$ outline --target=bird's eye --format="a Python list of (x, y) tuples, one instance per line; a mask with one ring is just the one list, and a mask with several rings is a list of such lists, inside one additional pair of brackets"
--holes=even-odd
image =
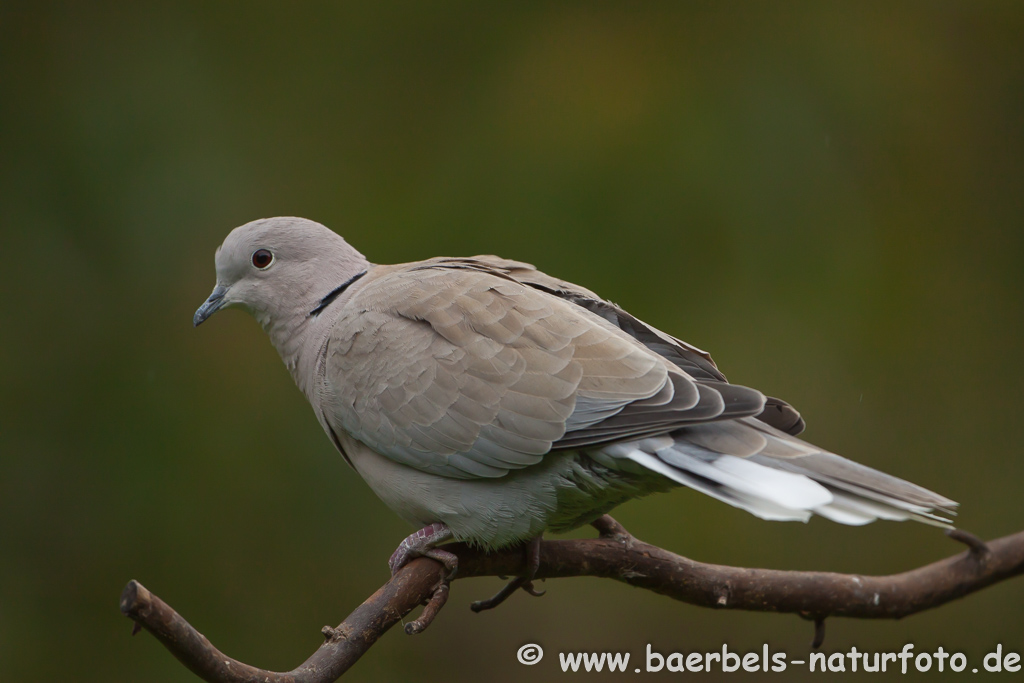
[(252, 255), (251, 259), (253, 266), (258, 269), (263, 270), (269, 267), (273, 263), (274, 259), (272, 252), (266, 249), (257, 249)]

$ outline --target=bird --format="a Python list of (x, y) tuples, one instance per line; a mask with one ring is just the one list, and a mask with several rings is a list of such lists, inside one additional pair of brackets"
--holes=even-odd
[(525, 544), (528, 568), (518, 584), (531, 592), (542, 534), (564, 532), (593, 522), (627, 500), (684, 486), (770, 521), (806, 521), (814, 514), (848, 526), (879, 520), (913, 520), (948, 528), (959, 504), (927, 489), (827, 451), (797, 437), (805, 425), (798, 410), (755, 389), (729, 382), (708, 353), (653, 327), (590, 290), (546, 274), (527, 263), (492, 256), (440, 257), (396, 265), (375, 265), (337, 233), (319, 223), (299, 217), (274, 217), (249, 222), (232, 230), (215, 253), (216, 286), (193, 317), (195, 327), (223, 308), (240, 307), (260, 323), (333, 445), (390, 510), (418, 529), (402, 541), (388, 562), (393, 575), (415, 557), (429, 556), (445, 564), (449, 579), (457, 570), (457, 557), (443, 547), (447, 541), (462, 541), (487, 550)]

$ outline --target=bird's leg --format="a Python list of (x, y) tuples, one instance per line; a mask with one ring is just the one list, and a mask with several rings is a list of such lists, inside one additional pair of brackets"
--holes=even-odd
[(536, 589), (533, 584), (533, 580), (539, 567), (540, 561), (540, 546), (542, 538), (539, 534), (526, 544), (526, 562), (524, 575), (515, 578), (510, 581), (496, 594), (489, 599), (473, 602), (470, 607), (475, 612), (492, 609), (502, 603), (518, 589), (521, 588), (533, 596), (542, 596), (546, 591)]
[(423, 556), (434, 559), (442, 563), (448, 571), (446, 580), (450, 581), (456, 574), (458, 566), (458, 559), (456, 555), (448, 551), (435, 547), (439, 544), (451, 539), (453, 535), (450, 529), (443, 523), (433, 523), (410, 535), (402, 541), (389, 560), (389, 566), (393, 576), (404, 566), (414, 558)]
[(533, 584), (533, 578), (535, 577), (540, 565), (540, 549), (542, 536), (538, 535), (529, 542), (526, 552), (526, 571), (522, 588), (528, 593), (536, 597), (543, 595), (546, 591), (536, 589)]

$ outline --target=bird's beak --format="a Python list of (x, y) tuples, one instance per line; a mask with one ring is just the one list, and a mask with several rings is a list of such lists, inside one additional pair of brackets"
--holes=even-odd
[(225, 296), (227, 292), (227, 287), (218, 284), (213, 290), (211, 294), (208, 298), (199, 308), (194, 315), (193, 322), (194, 326), (198, 326), (217, 311), (225, 305)]

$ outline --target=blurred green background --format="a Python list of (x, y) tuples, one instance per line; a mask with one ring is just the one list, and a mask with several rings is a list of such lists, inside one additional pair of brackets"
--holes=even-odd
[[(962, 526), (988, 539), (1024, 528), (1024, 360), (1024, 5), (1019, 2), (607, 3), (32, 3), (7, 0), (0, 7), (0, 563), (0, 675), (4, 681), (188, 681), (194, 678), (148, 635), (129, 638), (131, 624), (118, 613), (119, 590), (133, 577), (163, 597), (228, 654), (262, 667), (289, 670), (317, 647), (323, 624), (335, 624), (387, 578), (386, 558), (410, 529), (382, 505), (334, 451), (264, 335), (249, 316), (229, 311), (194, 331), (190, 317), (214, 285), (213, 251), (232, 227), (262, 216), (297, 214), (325, 222), (378, 263), (490, 252), (523, 260), (596, 290), (651, 323), (711, 351), (730, 379), (788, 399), (804, 413), (810, 440), (960, 500)], [(457, 582), (447, 608), (424, 636), (388, 633), (344, 680), (494, 681), (559, 680), (558, 650), (670, 651), (759, 650), (764, 641), (796, 658), (807, 651), (813, 627), (796, 617), (709, 611), (595, 578), (548, 582), (544, 599), (518, 595), (494, 613), (474, 615), (465, 607), (500, 586), (498, 579)], [(700, 560), (751, 566), (872, 573), (896, 572), (961, 551), (937, 530), (916, 524), (771, 524), (685, 490), (624, 505), (616, 516), (640, 538)], [(899, 622), (829, 621), (825, 651), (947, 648), (965, 652), (975, 665), (996, 644), (1024, 653), (1024, 579)], [(517, 647), (542, 643), (549, 657), (528, 671), (514, 662)]]

